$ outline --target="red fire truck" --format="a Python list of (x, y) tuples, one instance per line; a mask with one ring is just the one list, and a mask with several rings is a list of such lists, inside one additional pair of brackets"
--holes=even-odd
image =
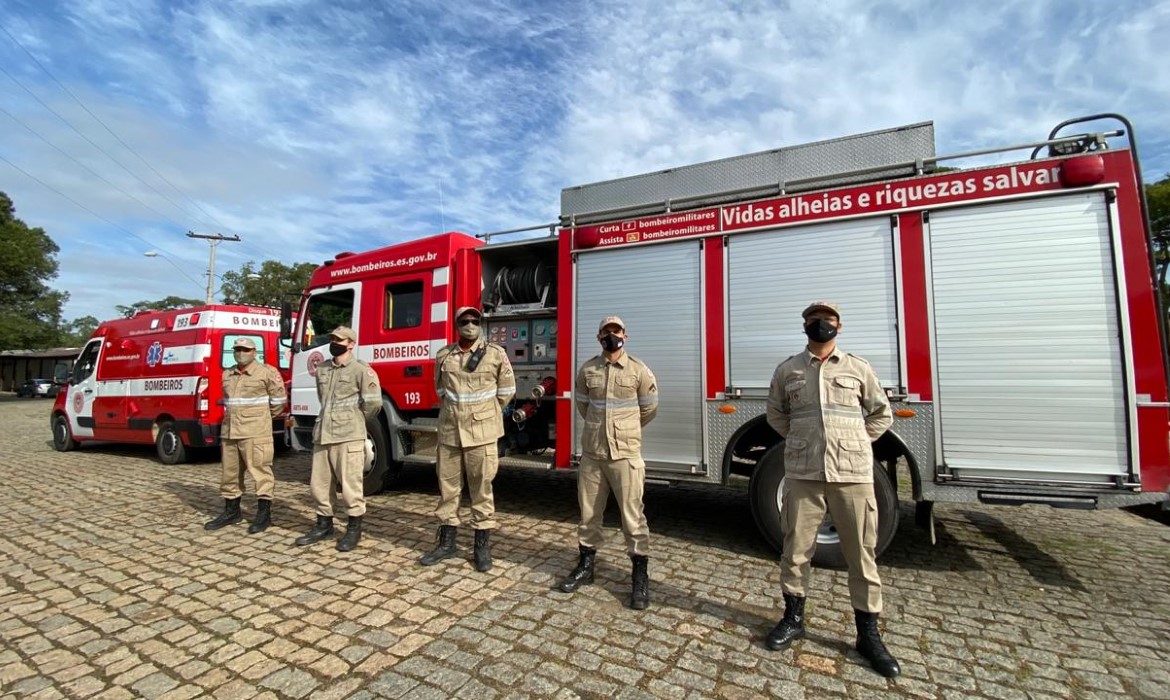
[[(1117, 114), (1063, 122), (1042, 142), (936, 157), (931, 122), (565, 189), (560, 219), (542, 236), (515, 239), (446, 233), (361, 253), (341, 253), (316, 270), (305, 293), (294, 343), (291, 405), (294, 443), (307, 448), (318, 407), (312, 374), (325, 355), (323, 332), (343, 322), (358, 332), (358, 354), (379, 373), (385, 394), (382, 418), (368, 426), (374, 457), (367, 467), (367, 491), (378, 491), (407, 464), (433, 464), (438, 400), (432, 388), (434, 352), (453, 338), (451, 313), (462, 305), (482, 305), (489, 339), (505, 348), (517, 374), (518, 398), (507, 414), (501, 465), (564, 469), (578, 463), (580, 433), (571, 399), (576, 366), (597, 352), (596, 323), (607, 314), (619, 314), (629, 326), (629, 350), (655, 370), (661, 392), (658, 418), (645, 430), (644, 454), (650, 479), (717, 484), (748, 476), (750, 505), (764, 538), (779, 548), (779, 498), (784, 472), (780, 439), (764, 421), (766, 392), (776, 364), (804, 347), (799, 311), (813, 299), (831, 299), (843, 309), (842, 347), (870, 360), (894, 405), (895, 424), (875, 445), (880, 553), (898, 530), (900, 496), (916, 504), (916, 520), (933, 534), (932, 503), (1041, 504), (1072, 508), (1096, 508), (1165, 500), (1170, 489), (1170, 424), (1163, 319), (1153, 281), (1150, 238), (1132, 128)], [(841, 563), (836, 534), (827, 520), (819, 536), (818, 563)], [(1124, 121), (1125, 129), (1061, 136), (1071, 125), (1107, 118)]]
[[(61, 452), (77, 448), (78, 442), (97, 441), (156, 444), (159, 459), (168, 465), (186, 461), (189, 448), (213, 447), (219, 444), (219, 428), (224, 414), (221, 402), (223, 370), (235, 365), (232, 346), (239, 337), (255, 341), (258, 360), (277, 367), (287, 377), (291, 354), (280, 343), (280, 311), (272, 308), (229, 305), (212, 305), (176, 310), (139, 312), (136, 316), (102, 323), (82, 350), (56, 400), (51, 417), (54, 447)], [(273, 429), (277, 446), (285, 444), (284, 418), (274, 421)]]

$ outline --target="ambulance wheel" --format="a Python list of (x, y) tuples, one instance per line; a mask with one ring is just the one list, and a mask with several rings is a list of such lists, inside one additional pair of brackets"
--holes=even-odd
[(390, 450), (385, 432), (379, 422), (375, 419), (366, 421), (366, 461), (364, 467), (363, 491), (366, 496), (377, 494), (384, 490), (389, 466)]
[[(752, 512), (758, 528), (767, 542), (779, 552), (783, 547), (783, 535), (780, 524), (784, 475), (783, 453), (784, 445), (780, 443), (767, 451), (760, 460), (752, 475), (749, 485), (749, 498)], [(900, 515), (896, 489), (885, 469), (875, 462), (874, 471), (874, 484), (878, 513), (878, 534), (875, 555), (880, 556), (892, 541), (898, 526)], [(827, 513), (817, 535), (817, 545), (812, 559), (813, 565), (829, 568), (842, 568), (846, 565), (837, 531)]]
[(78, 443), (73, 438), (68, 418), (63, 415), (55, 415), (52, 421), (53, 441), (53, 445), (56, 450), (60, 452), (67, 452), (77, 449)]
[(187, 450), (182, 441), (181, 436), (173, 423), (168, 421), (159, 424), (156, 437), (156, 449), (161, 462), (168, 465), (173, 465), (185, 462), (187, 458)]

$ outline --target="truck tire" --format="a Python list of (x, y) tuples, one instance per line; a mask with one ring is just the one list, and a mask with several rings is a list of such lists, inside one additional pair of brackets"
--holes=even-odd
[(158, 456), (162, 464), (175, 465), (187, 461), (187, 450), (178, 431), (172, 422), (166, 421), (158, 425), (155, 443)]
[(384, 430), (378, 419), (374, 418), (366, 421), (366, 445), (368, 458), (372, 454), (372, 459), (367, 459), (364, 469), (363, 492), (366, 497), (382, 492), (386, 485), (386, 477), (390, 470), (390, 453), (388, 441)]
[(51, 424), (53, 435), (53, 445), (54, 449), (60, 452), (67, 452), (77, 449), (78, 444), (73, 438), (69, 421), (65, 415), (59, 414), (53, 417)]
[[(783, 536), (780, 525), (781, 496), (784, 477), (783, 451), (785, 446), (781, 443), (768, 450), (761, 459), (753, 473), (749, 485), (749, 498), (752, 512), (758, 528), (767, 542), (779, 552), (783, 546)], [(880, 556), (892, 541), (897, 530), (900, 514), (896, 489), (885, 469), (875, 462), (874, 471), (874, 486), (878, 509), (878, 534), (875, 555)], [(843, 568), (846, 564), (841, 549), (839, 538), (826, 513), (826, 519), (817, 536), (817, 544), (812, 561), (815, 566), (831, 568)]]

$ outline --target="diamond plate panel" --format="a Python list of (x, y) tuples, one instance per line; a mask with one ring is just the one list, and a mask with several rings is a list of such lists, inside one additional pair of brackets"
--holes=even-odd
[[(718, 408), (727, 401), (708, 401), (707, 406), (707, 461), (710, 473), (718, 473), (721, 469), (723, 455), (735, 432), (746, 423), (766, 412), (766, 399), (738, 399), (733, 402), (738, 411), (730, 414), (721, 413)], [(933, 430), (933, 406), (929, 403), (892, 402), (892, 409), (910, 408), (917, 414), (910, 418), (896, 418), (891, 430), (904, 441), (917, 462), (921, 480), (924, 486), (933, 480), (934, 451)]]
[[(668, 200), (743, 189), (760, 188), (762, 197), (774, 193), (778, 184), (809, 178), (828, 178), (814, 184), (818, 188), (913, 174), (912, 169), (896, 168), (858, 175), (848, 173), (863, 169), (930, 158), (935, 155), (934, 131), (932, 121), (733, 157), (666, 170), (562, 189), (561, 216), (566, 217), (617, 208), (646, 206), (645, 214), (660, 211), (662, 203)], [(688, 202), (688, 206), (704, 206), (745, 198), (741, 195), (713, 197)], [(627, 215), (636, 216), (641, 212), (634, 210)]]

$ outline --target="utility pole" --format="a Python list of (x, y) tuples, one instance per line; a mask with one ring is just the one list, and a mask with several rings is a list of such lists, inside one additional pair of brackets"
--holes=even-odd
[(204, 239), (209, 241), (210, 247), (210, 252), (207, 287), (206, 294), (206, 304), (211, 305), (214, 300), (215, 258), (217, 245), (222, 241), (241, 242), (240, 236), (236, 235), (228, 237), (218, 233), (214, 234), (197, 234), (188, 230), (187, 237), (195, 239)]

